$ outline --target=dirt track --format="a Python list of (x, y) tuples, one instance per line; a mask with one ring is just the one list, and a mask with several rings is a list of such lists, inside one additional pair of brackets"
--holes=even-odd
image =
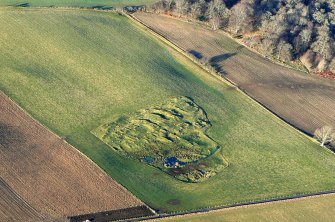
[[(67, 216), (102, 211), (112, 210), (143, 205), (143, 203), (126, 190), (120, 185), (109, 177), (91, 161), (74, 148), (52, 133), (29, 116), (6, 96), (0, 90), (0, 175), (2, 179), (0, 182), (0, 218), (16, 218), (16, 221), (26, 221), (30, 218), (32, 221), (36, 221), (43, 215), (48, 215), (54, 218), (58, 218), (62, 219)], [(13, 210), (5, 210), (9, 208), (13, 208)]]
[(145, 13), (136, 13), (135, 17), (154, 30), (187, 52), (204, 61), (206, 60), (219, 71), (229, 80), (233, 82), (241, 89), (282, 118), (296, 127), (310, 134), (314, 133), (315, 129), (325, 125), (331, 125), (335, 127), (335, 81), (314, 76), (290, 69), (274, 63), (238, 44), (223, 33), (219, 31), (215, 32), (196, 24), (183, 21), (168, 16)]

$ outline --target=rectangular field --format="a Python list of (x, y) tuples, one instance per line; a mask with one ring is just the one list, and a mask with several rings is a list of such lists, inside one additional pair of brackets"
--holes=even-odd
[[(125, 208), (143, 205), (143, 203), (131, 194), (120, 185), (109, 177), (91, 161), (63, 140), (52, 133), (42, 126), (29, 116), (0, 91), (0, 174), (2, 179), (0, 181), (1, 189), (10, 187), (20, 198), (13, 199), (13, 192), (7, 189), (0, 193), (2, 202), (3, 201), (15, 204), (12, 209), (1, 208), (0, 212), (4, 211), (5, 217), (0, 218), (15, 218), (15, 221), (37, 221), (42, 218), (46, 220), (50, 218), (63, 219), (67, 216), (71, 215)], [(24, 212), (17, 212), (16, 208), (23, 211)]]
[(207, 61), (211, 65), (221, 72), (224, 77), (230, 80), (252, 97), (258, 101), (285, 120), (300, 129), (310, 134), (314, 133), (315, 129), (319, 128), (325, 125), (331, 125), (335, 127), (335, 81), (314, 76), (291, 69), (275, 64), (268, 60), (238, 44), (233, 40), (220, 31), (215, 32), (197, 24), (180, 20), (173, 17), (148, 13), (137, 13), (135, 17), (186, 51), (203, 61)]
[[(174, 212), (235, 203), (334, 189), (335, 179), (335, 155), (292, 128), (239, 91), (224, 82), (218, 77), (210, 75), (168, 46), (158, 41), (151, 35), (141, 29), (124, 16), (116, 13), (108, 13), (85, 10), (35, 9), (2, 9), (0, 13), (0, 30), (0, 88), (40, 121), (88, 156), (110, 175), (147, 204), (161, 212)], [(196, 183), (186, 183), (176, 179), (156, 168), (133, 159), (122, 156), (93, 135), (91, 131), (124, 115), (130, 116), (139, 110), (154, 107), (180, 95), (188, 97), (205, 110), (212, 126), (206, 132), (208, 136), (222, 146), (222, 154), (229, 163), (227, 167), (204, 182)]]

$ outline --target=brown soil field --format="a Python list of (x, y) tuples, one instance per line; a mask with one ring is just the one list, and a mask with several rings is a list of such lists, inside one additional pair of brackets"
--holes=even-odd
[[(30, 217), (34, 222), (42, 215), (48, 215), (57, 219), (63, 219), (68, 216), (96, 212), (107, 211), (144, 205), (143, 203), (110, 177), (89, 159), (74, 148), (32, 118), (0, 91), (0, 173), (1, 177), (4, 182), (0, 183), (0, 218), (9, 218), (16, 217), (18, 222), (23, 215), (28, 217), (21, 221), (27, 221)], [(6, 210), (8, 206), (13, 210)], [(6, 208), (2, 207), (4, 204)]]
[(280, 117), (297, 128), (309, 134), (313, 134), (316, 128), (326, 125), (331, 125), (335, 127), (335, 81), (294, 70), (272, 62), (269, 60), (239, 44), (229, 37), (222, 31), (213, 31), (199, 24), (185, 21), (167, 15), (163, 15), (147, 13), (135, 13), (134, 16), (143, 23), (185, 51), (190, 53), (199, 59), (208, 63), (214, 67), (227, 79), (232, 82), (242, 90)]
[(0, 178), (0, 221), (45, 221), (48, 219), (47, 218), (43, 216), (27, 203), (11, 189), (5, 181)]

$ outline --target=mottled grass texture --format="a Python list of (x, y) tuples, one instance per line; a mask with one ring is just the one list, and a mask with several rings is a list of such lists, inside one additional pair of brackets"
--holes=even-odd
[(115, 122), (104, 124), (91, 132), (115, 150), (124, 155), (147, 163), (156, 167), (180, 180), (187, 182), (201, 182), (213, 176), (227, 166), (227, 162), (223, 160), (221, 153), (221, 146), (205, 134), (211, 124), (205, 111), (190, 98), (184, 97), (170, 99), (168, 102), (158, 106), (141, 110), (129, 116), (121, 116)]

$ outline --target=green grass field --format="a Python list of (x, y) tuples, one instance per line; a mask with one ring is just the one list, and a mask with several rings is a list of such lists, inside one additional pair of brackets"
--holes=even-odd
[[(323, 148), (275, 117), (252, 100), (218, 78), (203, 71), (181, 55), (143, 31), (124, 16), (117, 14), (84, 10), (30, 9), (0, 9), (0, 88), (36, 118), (92, 159), (110, 175), (153, 208), (165, 211), (180, 211), (261, 199), (334, 189), (335, 177), (335, 155), (328, 150)], [(193, 98), (207, 113), (212, 125), (206, 133), (222, 147), (222, 153), (229, 162), (229, 166), (216, 175), (201, 183), (187, 183), (177, 180), (156, 168), (120, 155), (90, 132), (103, 124), (111, 122), (122, 115), (130, 115), (139, 110), (158, 105), (174, 97), (187, 96)]]
[(205, 214), (193, 215), (181, 217), (177, 217), (165, 220), (163, 221), (194, 222), (210, 221), (213, 222), (238, 222), (243, 221), (254, 222), (258, 221), (267, 222), (293, 222), (297, 221), (312, 222), (319, 221), (326, 222), (330, 222), (334, 221), (335, 195), (325, 195), (311, 198), (307, 198), (290, 201), (283, 201), (260, 205), (256, 205), (248, 207), (242, 207), (222, 210)]
[(22, 4), (29, 3), (30, 6), (35, 7), (47, 7), (51, 6), (62, 7), (83, 7), (102, 6), (106, 6), (121, 7), (127, 5), (135, 5), (150, 4), (156, 2), (155, 0), (0, 0), (0, 6), (13, 6)]

